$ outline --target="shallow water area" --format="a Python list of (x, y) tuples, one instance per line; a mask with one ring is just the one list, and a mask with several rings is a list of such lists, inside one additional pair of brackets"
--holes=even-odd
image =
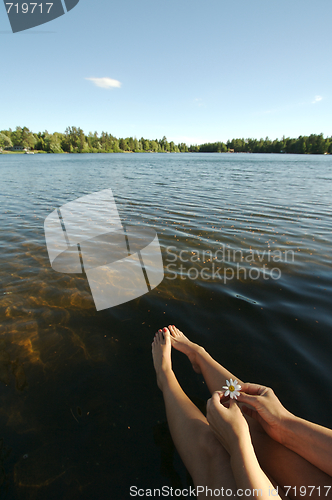
[[(202, 345), (219, 361), (240, 378), (271, 386), (287, 408), (298, 415), (331, 428), (332, 392), (331, 352), (332, 240), (331, 226), (332, 156), (228, 154), (91, 154), (82, 155), (0, 155), (0, 438), (1, 494), (9, 499), (129, 498), (129, 487), (156, 488), (163, 486), (185, 487), (187, 479), (185, 471), (173, 448), (167, 432), (162, 396), (157, 387), (151, 357), (151, 342), (156, 330), (168, 324), (175, 324), (194, 341)], [(112, 189), (123, 224), (149, 226), (155, 229), (162, 249), (165, 277), (159, 286), (139, 299), (102, 311), (96, 311), (85, 275), (57, 273), (50, 267), (43, 228), (45, 218), (55, 209), (76, 198), (107, 188)], [(201, 377), (192, 371), (189, 361), (176, 351), (173, 356), (174, 370), (187, 394), (201, 405), (210, 396)]]

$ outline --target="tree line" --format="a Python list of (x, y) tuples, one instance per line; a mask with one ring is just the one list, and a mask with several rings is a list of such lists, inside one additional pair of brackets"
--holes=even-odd
[(207, 143), (199, 145), (187, 145), (183, 143), (176, 144), (172, 141), (168, 142), (165, 136), (161, 139), (150, 140), (142, 138), (138, 139), (132, 137), (118, 138), (104, 131), (100, 135), (96, 132), (86, 135), (80, 127), (68, 127), (64, 133), (55, 132), (51, 134), (46, 131), (34, 133), (26, 127), (17, 127), (14, 131), (10, 129), (0, 131), (0, 148), (9, 149), (15, 146), (48, 153), (79, 153), (156, 152), (182, 153), (187, 152), (206, 152), (221, 153), (225, 152), (248, 153), (282, 153), (305, 154), (332, 154), (332, 137), (324, 138), (323, 134), (312, 134), (308, 136), (300, 136), (296, 139), (283, 137), (279, 139), (272, 140), (267, 137), (263, 139), (234, 139), (224, 142)]
[(11, 130), (2, 130), (0, 133), (0, 147), (7, 149), (17, 146), (37, 151), (42, 151), (50, 153), (92, 153), (143, 152), (188, 152), (188, 146), (184, 143), (176, 144), (172, 141), (168, 142), (166, 138), (151, 140), (143, 138), (139, 139), (131, 137), (123, 138), (117, 138), (106, 132), (102, 132), (100, 135), (96, 132), (86, 135), (80, 127), (68, 127), (64, 133), (55, 132), (51, 134), (46, 131), (42, 132), (34, 133), (26, 127), (16, 127), (15, 131)]
[(277, 153), (300, 154), (332, 154), (332, 136), (328, 138), (324, 138), (323, 134), (312, 134), (309, 136), (300, 136), (297, 138), (286, 138), (284, 135), (281, 140), (278, 139), (272, 140), (267, 137), (264, 139), (234, 139), (230, 140), (225, 143), (221, 142), (203, 144), (199, 146), (190, 146), (188, 151), (197, 152), (222, 152), (233, 151), (239, 153)]

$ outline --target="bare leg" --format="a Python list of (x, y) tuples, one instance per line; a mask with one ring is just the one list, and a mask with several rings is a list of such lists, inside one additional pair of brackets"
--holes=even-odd
[(170, 325), (169, 329), (171, 333), (171, 342), (173, 347), (178, 350), (187, 355), (192, 364), (194, 371), (202, 374), (211, 394), (217, 390), (221, 390), (226, 383), (226, 379), (235, 379), (241, 383), (240, 379), (235, 377), (232, 373), (218, 363), (206, 352), (204, 348), (192, 342), (179, 330), (174, 325)]
[[(162, 390), (166, 409), (167, 420), (174, 444), (182, 460), (193, 480), (195, 487), (202, 486), (213, 489), (230, 488), (235, 494), (236, 486), (230, 464), (229, 455), (214, 436), (205, 417), (184, 393), (178, 382), (172, 369), (171, 360), (171, 341), (168, 329), (163, 335), (161, 331), (157, 333), (152, 344), (152, 354), (157, 377), (158, 386)], [(205, 493), (201, 493), (198, 498), (205, 498)]]
[[(249, 425), (252, 439), (256, 454), (261, 466), (271, 479), (281, 486), (296, 486), (296, 496), (293, 489), (289, 491), (288, 496), (298, 500), (300, 486), (306, 486), (307, 495), (301, 497), (304, 498), (321, 500), (323, 490), (325, 496), (327, 489), (323, 486), (329, 486), (332, 482), (332, 478), (320, 470), (292, 451), (270, 438), (265, 432), (258, 422), (250, 418), (246, 417)], [(215, 361), (203, 348), (192, 342), (179, 330), (173, 325), (170, 325), (171, 341), (173, 347), (187, 355), (192, 364), (195, 371), (202, 374), (211, 393), (222, 388), (225, 384), (225, 380), (230, 378), (236, 379), (241, 383), (240, 379), (235, 377), (232, 373)], [(310, 490), (308, 486), (314, 486), (315, 484), (316, 488), (309, 497)], [(325, 498), (332, 499), (332, 488)], [(317, 488), (321, 487), (320, 494)]]

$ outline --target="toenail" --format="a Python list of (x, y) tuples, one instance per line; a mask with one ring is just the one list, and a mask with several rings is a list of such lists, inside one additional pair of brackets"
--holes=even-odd
[(164, 332), (167, 332), (167, 328), (165, 326), (163, 329)]
[(162, 331), (160, 328), (159, 330), (160, 334)]

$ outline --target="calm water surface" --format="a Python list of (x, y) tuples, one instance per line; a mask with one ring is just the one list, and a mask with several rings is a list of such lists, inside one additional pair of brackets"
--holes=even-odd
[[(156, 385), (151, 359), (151, 341), (156, 330), (170, 323), (175, 324), (242, 379), (271, 386), (288, 409), (305, 418), (332, 428), (332, 336), (331, 202), (332, 182), (332, 156), (192, 154), (102, 155), (0, 155), (0, 438), (0, 488), (4, 499), (120, 499), (129, 498), (129, 485), (151, 488), (166, 485), (185, 488), (187, 476), (168, 435), (162, 397)], [(104, 311), (96, 312), (85, 276), (58, 274), (50, 268), (42, 225), (46, 216), (64, 203), (105, 188), (112, 188), (123, 223), (147, 225), (156, 228), (163, 252), (165, 279), (156, 289), (141, 298)], [(210, 396), (201, 377), (193, 372), (187, 359), (176, 352), (173, 357), (175, 371), (185, 391), (199, 405)], [(237, 264), (241, 269), (236, 277)]]

